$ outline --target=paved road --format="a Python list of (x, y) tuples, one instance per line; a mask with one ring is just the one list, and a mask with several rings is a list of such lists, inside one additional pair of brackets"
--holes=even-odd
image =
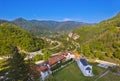
[(54, 49), (60, 46), (61, 44), (61, 42), (55, 41), (56, 42), (59, 44), (55, 46), (51, 48), (48, 49)]
[[(27, 52), (28, 55), (27, 56), (25, 59), (26, 60), (32, 58), (37, 55), (39, 55), (37, 54), (43, 55), (42, 50), (44, 49), (41, 49), (41, 50), (33, 52)], [(55, 46), (51, 48), (48, 49), (54, 49), (60, 46), (61, 44), (61, 42), (55, 41), (53, 41), (58, 43), (59, 44)], [(0, 57), (0, 60), (6, 59), (10, 57), (2, 56), (4, 57)]]
[[(29, 55), (24, 59), (28, 60), (26, 59), (32, 58), (37, 55), (39, 55), (37, 54), (43, 55), (42, 50), (44, 49), (38, 51), (32, 52), (28, 52), (27, 54)], [(60, 46), (62, 44), (60, 42), (56, 41), (54, 41), (58, 43), (59, 44), (55, 46), (51, 48), (48, 49), (54, 49)]]
[(37, 55), (39, 55), (37, 54), (43, 55), (42, 50), (38, 50), (40, 51), (30, 52), (26, 53), (28, 54), (26, 58), (24, 59), (26, 60), (32, 58)]

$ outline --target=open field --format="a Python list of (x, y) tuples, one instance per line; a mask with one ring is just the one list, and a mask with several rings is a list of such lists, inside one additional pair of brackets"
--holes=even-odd
[[(99, 81), (119, 81), (120, 79), (120, 77), (116, 75), (115, 75), (112, 73), (108, 74), (101, 78), (97, 80), (96, 79), (102, 74), (108, 70), (98, 67), (96, 63), (90, 63), (93, 67), (93, 72), (95, 76), (91, 77), (87, 77), (83, 76), (82, 72), (80, 71), (75, 61), (74, 63), (73, 63), (63, 69), (59, 71), (54, 74), (53, 73), (53, 77), (54, 77), (56, 81), (96, 81), (94, 80)], [(112, 79), (110, 78), (113, 77)]]
[(110, 73), (103, 77), (97, 80), (98, 81), (120, 81), (120, 76), (114, 75), (114, 74), (110, 72)]

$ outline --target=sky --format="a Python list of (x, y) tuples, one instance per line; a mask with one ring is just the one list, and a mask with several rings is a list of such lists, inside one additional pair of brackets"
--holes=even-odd
[(76, 21), (92, 23), (97, 23), (103, 20), (110, 18), (114, 16), (119, 12), (120, 12), (120, 0), (0, 0), (0, 19), (13, 20), (17, 18), (22, 17), (29, 20), (33, 19), (42, 20), (46, 20), (63, 21)]

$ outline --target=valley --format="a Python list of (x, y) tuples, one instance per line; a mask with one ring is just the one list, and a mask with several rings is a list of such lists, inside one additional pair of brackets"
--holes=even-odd
[(120, 0), (0, 0), (0, 81), (120, 81)]
[[(120, 23), (120, 14), (119, 12), (116, 16), (110, 19), (101, 22), (97, 24), (87, 24), (89, 26), (86, 26), (86, 24), (82, 24), (83, 26), (78, 26), (78, 24), (71, 22), (62, 22), (62, 23), (66, 24), (62, 27), (66, 29), (64, 29), (57, 31), (57, 29), (53, 28), (45, 30), (45, 31), (49, 32), (49, 31), (53, 33), (48, 33), (49, 35), (44, 36), (45, 32), (44, 34), (40, 33), (42, 31), (43, 32), (44, 31), (40, 28), (41, 26), (41, 22), (45, 24), (47, 27), (48, 23), (48, 21), (38, 21), (34, 20), (29, 21), (22, 18), (12, 21), (6, 21), (0, 20), (0, 39), (1, 37), (0, 43), (1, 47), (0, 48), (1, 72), (0, 76), (2, 76), (2, 74), (7, 75), (4, 73), (8, 71), (7, 67), (6, 67), (1, 66), (7, 62), (9, 63), (8, 59), (10, 59), (16, 54), (24, 55), (25, 54), (24, 58), (25, 64), (30, 60), (30, 64), (31, 63), (35, 64), (36, 67), (55, 57), (59, 56), (59, 53), (62, 52), (66, 51), (73, 52), (74, 56), (77, 52), (77, 56), (85, 57), (92, 66), (93, 68), (93, 72), (94, 76), (92, 77), (84, 77), (80, 70), (78, 72), (78, 67), (75, 62), (72, 63), (67, 66), (59, 71), (49, 75), (50, 76), (44, 80), (48, 81), (50, 81), (46, 79), (54, 79), (54, 81), (74, 81), (72, 80), (79, 81), (79, 80), (86, 81), (86, 80), (93, 81), (106, 81), (106, 80), (110, 81), (119, 80), (119, 76), (120, 68), (119, 66), (120, 62), (120, 31), (119, 27)], [(110, 62), (116, 63), (118, 66), (114, 68), (115, 67), (104, 69), (96, 65), (99, 64), (94, 61), (91, 64), (90, 60), (94, 60), (98, 59)], [(52, 24), (51, 26), (52, 28), (54, 24), (55, 26), (55, 22), (51, 21), (50, 23), (49, 21), (49, 25)], [(74, 28), (71, 28), (69, 29), (65, 27), (69, 27), (69, 24)], [(109, 76), (114, 76), (114, 79), (107, 79), (111, 77)], [(36, 29), (35, 25), (40, 26)], [(35, 32), (34, 29), (31, 33), (31, 30), (35, 28)], [(37, 30), (40, 31), (36, 33)], [(71, 78), (74, 76), (76, 78)], [(57, 21), (56, 24), (58, 23)], [(29, 27), (31, 28), (26, 28)], [(68, 29), (67, 31), (65, 30)], [(101, 75), (103, 74), (104, 76)]]

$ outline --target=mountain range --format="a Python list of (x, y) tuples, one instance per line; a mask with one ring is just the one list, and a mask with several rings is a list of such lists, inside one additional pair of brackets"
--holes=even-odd
[(16, 25), (22, 28), (31, 32), (36, 35), (43, 34), (43, 33), (58, 32), (68, 32), (74, 29), (79, 26), (91, 25), (91, 23), (78, 22), (74, 21), (65, 21), (61, 22), (55, 21), (46, 21), (42, 20), (44, 21), (36, 20), (27, 20), (23, 18), (18, 18), (16, 19), (11, 21), (5, 20), (0, 20), (0, 23), (5, 22), (11, 23)]

